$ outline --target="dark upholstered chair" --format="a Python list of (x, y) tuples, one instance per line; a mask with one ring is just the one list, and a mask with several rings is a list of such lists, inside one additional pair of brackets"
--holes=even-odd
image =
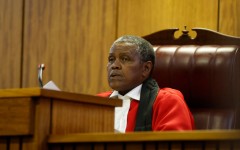
[(156, 61), (153, 73), (153, 76), (157, 81), (160, 87), (171, 87), (180, 90), (184, 95), (186, 101), (194, 116), (196, 125), (196, 129), (240, 129), (240, 38), (229, 36), (213, 31), (201, 28), (195, 28), (191, 30), (197, 33), (195, 38), (190, 37), (187, 30), (182, 30), (182, 35), (178, 38), (174, 38), (174, 33), (179, 29), (169, 29), (160, 31), (143, 37), (144, 38), (154, 45), (156, 52)]

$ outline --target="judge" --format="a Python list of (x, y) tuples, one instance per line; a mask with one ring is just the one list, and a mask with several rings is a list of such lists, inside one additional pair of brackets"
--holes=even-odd
[(115, 41), (110, 49), (107, 66), (108, 76), (108, 84), (114, 90), (98, 94), (99, 96), (122, 99), (123, 103), (122, 107), (115, 107), (115, 119), (114, 126), (115, 130), (121, 132), (144, 131), (154, 131), (177, 130), (190, 130), (194, 129), (194, 121), (191, 113), (184, 100), (183, 94), (179, 91), (168, 87), (164, 88), (159, 88), (158, 83), (150, 76), (153, 70), (155, 59), (155, 53), (151, 44), (147, 41), (140, 37), (128, 35), (119, 38)]

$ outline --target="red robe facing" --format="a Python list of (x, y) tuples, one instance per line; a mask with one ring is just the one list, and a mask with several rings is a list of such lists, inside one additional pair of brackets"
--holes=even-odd
[[(152, 115), (152, 130), (155, 131), (177, 130), (192, 130), (195, 128), (194, 123), (193, 117), (187, 106), (187, 105), (184, 100), (184, 98), (181, 92), (177, 90), (169, 88), (161, 88), (159, 91), (157, 96), (154, 102), (152, 110), (153, 114)], [(132, 100), (130, 104), (130, 106), (127, 118), (127, 123), (126, 132), (133, 132), (135, 127), (136, 121), (136, 117), (139, 104), (139, 101), (133, 100)], [(107, 97), (111, 95), (112, 91), (110, 92), (106, 92), (98, 94), (98, 96)]]

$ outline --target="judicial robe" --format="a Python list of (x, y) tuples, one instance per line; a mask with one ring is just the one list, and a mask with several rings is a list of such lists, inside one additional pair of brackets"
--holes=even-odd
[[(135, 100), (131, 100), (130, 107), (128, 112), (127, 121), (126, 132), (139, 131), (155, 131), (178, 130), (193, 130), (195, 126), (194, 125), (194, 120), (192, 115), (187, 105), (184, 100), (184, 98), (181, 92), (175, 89), (169, 88), (161, 88), (156, 90), (155, 85), (153, 87), (152, 80), (156, 85), (155, 80), (149, 79), (151, 84), (147, 83), (148, 84), (143, 83), (143, 90), (141, 92), (140, 102)], [(97, 96), (108, 97), (111, 95), (112, 91), (101, 93)], [(151, 98), (152, 93), (155, 93), (155, 96)], [(150, 95), (150, 99), (145, 93), (149, 93), (147, 95)], [(148, 92), (153, 91), (154, 88), (155, 92)], [(144, 85), (149, 85), (145, 87)], [(150, 91), (149, 89), (150, 86)]]

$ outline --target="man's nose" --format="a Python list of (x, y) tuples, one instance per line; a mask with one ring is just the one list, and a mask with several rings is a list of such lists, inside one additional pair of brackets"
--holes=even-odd
[(116, 59), (112, 65), (112, 67), (111, 65), (112, 69), (120, 69), (121, 68), (121, 64), (119, 60), (120, 59)]

